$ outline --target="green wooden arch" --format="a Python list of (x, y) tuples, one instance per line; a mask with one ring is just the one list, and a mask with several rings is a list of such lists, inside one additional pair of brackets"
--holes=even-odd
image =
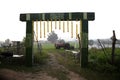
[(20, 21), (25, 21), (26, 23), (26, 65), (28, 66), (32, 66), (33, 64), (33, 48), (32, 50), (33, 44), (33, 29), (32, 24), (33, 26), (33, 21), (52, 21), (50, 20), (55, 21), (72, 21), (81, 20), (81, 28), (82, 26), (81, 33), (82, 33), (81, 36), (81, 57), (80, 55), (81, 59), (80, 57), (81, 60), (80, 65), (81, 63), (81, 67), (87, 67), (88, 63), (88, 21), (91, 21), (95, 19), (95, 13), (93, 12), (70, 12), (66, 13), (30, 13), (20, 14)]

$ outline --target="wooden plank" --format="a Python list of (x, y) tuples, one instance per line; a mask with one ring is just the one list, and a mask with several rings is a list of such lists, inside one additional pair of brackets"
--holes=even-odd
[(56, 21), (62, 20), (60, 21), (65, 21), (69, 20), (70, 22), (70, 20), (75, 21), (76, 19), (79, 20), (94, 20), (95, 15), (94, 12), (69, 12), (67, 13), (30, 13), (20, 14), (20, 21), (37, 21), (35, 20), (41, 21), (39, 20), (44, 21), (51, 20), (52, 18), (52, 22), (53, 21), (57, 20)]

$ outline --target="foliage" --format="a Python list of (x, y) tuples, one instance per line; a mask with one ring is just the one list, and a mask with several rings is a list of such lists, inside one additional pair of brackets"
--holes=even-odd
[(5, 42), (6, 44), (10, 44), (10, 39), (6, 39)]
[[(111, 49), (109, 48), (106, 49), (107, 53), (106, 55), (108, 56), (105, 56), (105, 55), (101, 49), (93, 49), (89, 50), (89, 58), (90, 66), (89, 67), (93, 70), (100, 72), (110, 73), (111, 72), (115, 73), (116, 72), (120, 72), (120, 68), (119, 70), (120, 64), (120, 50), (118, 49), (116, 49), (115, 55), (116, 53), (115, 59), (115, 63), (113, 66), (111, 63)], [(93, 67), (94, 66), (96, 67)]]
[(22, 43), (25, 47), (25, 43), (26, 37), (23, 37)]
[(89, 40), (89, 43), (88, 43), (91, 47), (94, 43), (94, 41), (93, 40)]
[(10, 39), (6, 39), (4, 44), (2, 45), (5, 46), (10, 46), (11, 42)]
[(4, 51), (4, 48), (0, 47), (0, 53)]
[(53, 43), (55, 43), (58, 38), (57, 34), (53, 31), (48, 35), (48, 36), (47, 40)]
[[(107, 60), (102, 50), (98, 49), (93, 49), (89, 51), (89, 64), (88, 68), (80, 68), (80, 66), (79, 62), (76, 62), (76, 61), (71, 53), (66, 52), (58, 50), (56, 51), (56, 55), (60, 54), (62, 56), (57, 56), (58, 62), (62, 65), (63, 65), (68, 68), (68, 69), (77, 73), (81, 75), (82, 76), (83, 76), (88, 80), (118, 80), (120, 79), (119, 75), (120, 77), (120, 70), (118, 65), (120, 65), (120, 59), (120, 55), (118, 60), (118, 56), (114, 59), (116, 59), (116, 62), (119, 62), (119, 63), (116, 63), (117, 65), (118, 66), (114, 65), (111, 65)], [(110, 53), (107, 54), (107, 55), (109, 59), (111, 58), (110, 55)], [(107, 52), (111, 52), (111, 49), (107, 49), (106, 48)], [(119, 52), (120, 50), (118, 49), (116, 49), (116, 52)]]

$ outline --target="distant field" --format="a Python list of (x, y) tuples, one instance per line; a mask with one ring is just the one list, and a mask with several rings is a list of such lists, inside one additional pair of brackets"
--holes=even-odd
[(55, 49), (54, 44), (50, 43), (43, 43), (42, 45), (42, 49)]
[[(42, 43), (42, 49), (55, 49), (55, 47), (53, 43)], [(74, 46), (76, 48), (80, 47), (79, 46), (78, 42), (70, 42), (70, 46)], [(34, 47), (36, 48), (37, 46), (35, 43)]]
[[(53, 43), (42, 43), (42, 48), (45, 49), (55, 49), (55, 47)], [(74, 42), (70, 42), (70, 46), (75, 46), (73, 47), (78, 48), (79, 46), (79, 44)]]

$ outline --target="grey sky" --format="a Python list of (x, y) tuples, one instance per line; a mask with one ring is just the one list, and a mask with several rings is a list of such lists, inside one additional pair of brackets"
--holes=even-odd
[(106, 38), (110, 38), (108, 37), (112, 36), (112, 30), (115, 30), (116, 32), (117, 38), (120, 38), (119, 33), (120, 35), (120, 23), (119, 21), (120, 17), (119, 4), (119, 0), (1, 0), (0, 3), (0, 11), (1, 9), (0, 18), (0, 40), (4, 40), (8, 38), (12, 40), (22, 40), (23, 36), (25, 36), (25, 31), (26, 27), (25, 22), (20, 22), (19, 19), (19, 14), (22, 13), (38, 13), (55, 12), (95, 12), (95, 21), (90, 21), (89, 24), (89, 39)]

